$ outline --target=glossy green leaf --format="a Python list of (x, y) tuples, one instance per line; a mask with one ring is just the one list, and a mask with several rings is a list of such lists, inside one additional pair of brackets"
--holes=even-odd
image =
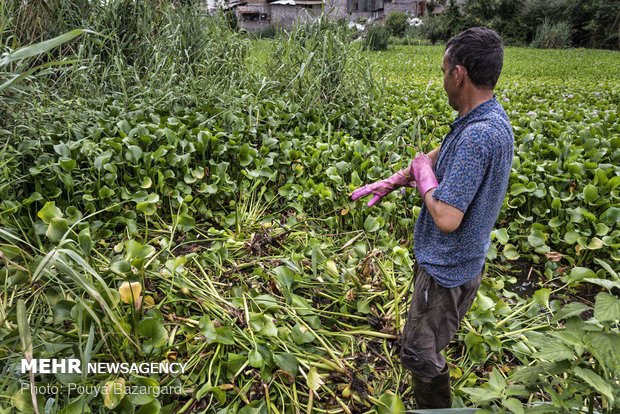
[(379, 399), (379, 403), (377, 406), (379, 414), (404, 414), (406, 411), (404, 404), (399, 396), (390, 392), (385, 392)]
[(294, 376), (296, 376), (299, 370), (299, 363), (297, 359), (293, 354), (287, 353), (279, 353), (274, 355), (274, 360), (278, 367), (283, 370)]

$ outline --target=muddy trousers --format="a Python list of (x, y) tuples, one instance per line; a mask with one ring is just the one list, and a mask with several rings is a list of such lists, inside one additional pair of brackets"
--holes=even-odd
[(457, 331), (464, 316), (471, 306), (474, 300), (482, 278), (482, 270), (478, 276), (462, 285), (455, 288), (445, 288), (440, 285), (421, 267), (416, 265), (413, 296), (402, 336), (400, 358), (404, 367), (412, 372), (415, 398), (418, 408), (449, 408), (451, 404), (451, 397), (449, 377), (449, 370), (441, 351), (447, 347)]

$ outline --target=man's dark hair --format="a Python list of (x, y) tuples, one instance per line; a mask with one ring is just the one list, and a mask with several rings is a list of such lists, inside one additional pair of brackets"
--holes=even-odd
[(502, 41), (499, 35), (493, 30), (480, 27), (475, 27), (466, 30), (451, 38), (446, 45), (447, 59), (451, 71), (457, 64), (465, 67), (473, 84), (479, 87), (487, 87), (491, 89), (495, 87), (503, 66), (503, 50)]

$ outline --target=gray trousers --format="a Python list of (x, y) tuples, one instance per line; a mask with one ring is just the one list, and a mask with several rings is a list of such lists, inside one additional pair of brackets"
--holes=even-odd
[(430, 380), (440, 374), (444, 370), (446, 361), (440, 351), (446, 348), (457, 331), (464, 316), (472, 305), (481, 282), (482, 272), (472, 280), (455, 288), (445, 288), (440, 285), (420, 266), (416, 264), (413, 296), (401, 340), (400, 358), (404, 367), (422, 379)]

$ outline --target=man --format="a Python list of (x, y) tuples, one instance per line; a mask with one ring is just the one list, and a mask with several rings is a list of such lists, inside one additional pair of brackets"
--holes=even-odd
[(451, 397), (449, 368), (441, 353), (448, 345), (473, 302), (480, 284), (491, 232), (505, 197), (513, 156), (514, 138), (506, 113), (494, 97), (493, 90), (499, 77), (503, 63), (503, 49), (500, 37), (492, 30), (484, 28), (471, 28), (450, 39), (446, 46), (442, 66), (444, 86), (450, 104), (459, 114), (439, 148), (427, 154), (418, 154), (408, 167), (389, 178), (357, 189), (352, 195), (353, 200), (368, 194), (374, 195), (368, 206), (373, 205), (396, 188), (403, 186), (417, 187), (424, 202), (414, 230), (414, 250), (416, 261), (414, 292), (401, 342), (401, 360), (405, 368), (412, 372), (414, 393), (418, 408), (445, 408), (451, 406)]

